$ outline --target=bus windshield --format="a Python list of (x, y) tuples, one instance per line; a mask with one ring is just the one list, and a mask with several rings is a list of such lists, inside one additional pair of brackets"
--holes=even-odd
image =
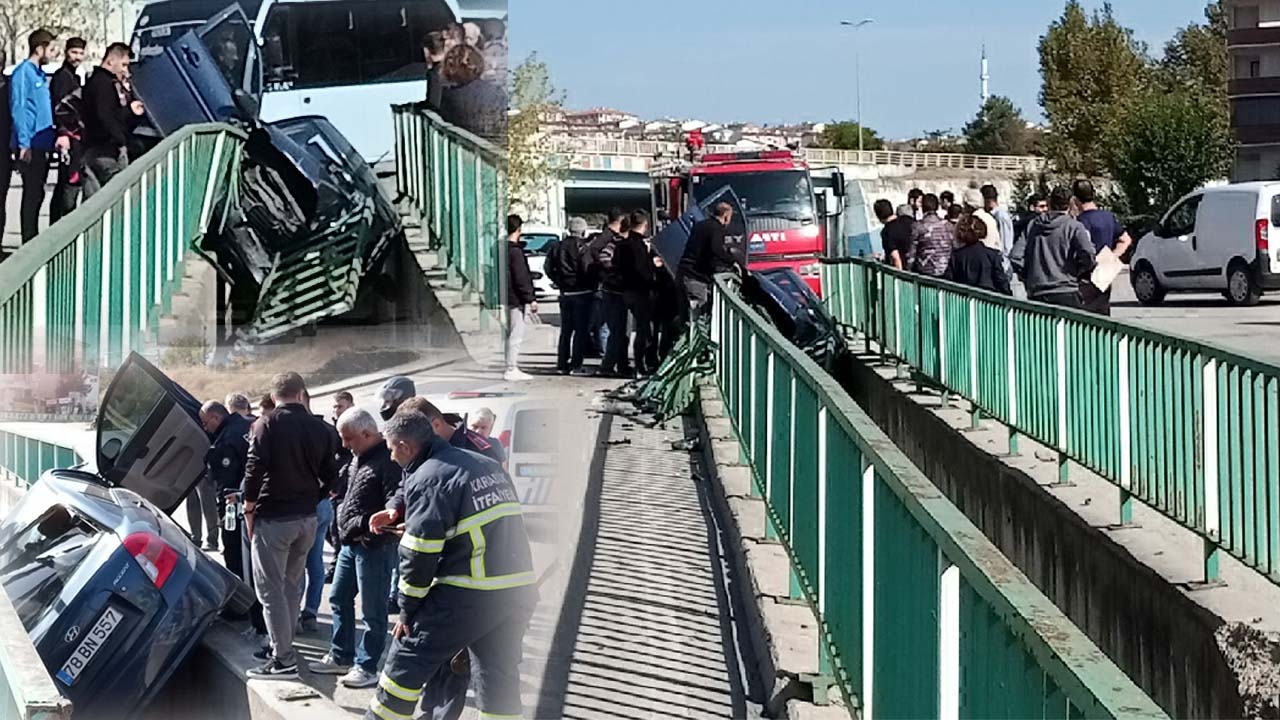
[(325, 2), (298, 2), (278, 3), (271, 7), (262, 32), (265, 68), (264, 75), (268, 90), (286, 90), (410, 81), (425, 81), (427, 69), (421, 41), (429, 31), (438, 29), (453, 21), (446, 3), (398, 0), (332, 1)]
[(742, 202), (747, 215), (757, 217), (777, 217), (797, 222), (814, 221), (816, 216), (814, 207), (813, 190), (807, 173), (801, 169), (800, 170), (729, 173), (694, 175), (694, 199), (700, 203), (726, 185), (731, 186)]

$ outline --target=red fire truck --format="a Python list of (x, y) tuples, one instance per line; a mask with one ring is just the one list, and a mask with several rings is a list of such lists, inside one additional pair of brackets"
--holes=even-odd
[(827, 218), (839, 214), (844, 181), (838, 169), (832, 175), (833, 192), (817, 195), (808, 164), (789, 150), (705, 154), (697, 156), (698, 142), (689, 142), (692, 159), (656, 162), (650, 172), (654, 216), (660, 224), (678, 218), (691, 207), (702, 203), (726, 186), (731, 187), (745, 211), (748, 266), (752, 271), (784, 267), (793, 269), (817, 292), (821, 294), (818, 258), (827, 254)]

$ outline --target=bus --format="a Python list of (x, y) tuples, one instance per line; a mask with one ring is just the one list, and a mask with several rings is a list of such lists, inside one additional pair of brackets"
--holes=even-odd
[[(457, 22), (474, 23), (487, 30), (487, 35), (503, 34), (501, 40), (486, 36), (481, 42), (505, 42), (506, 0), (240, 0), (239, 4), (252, 23), (263, 61), (261, 121), (269, 122), (306, 115), (319, 115), (328, 119), (371, 165), (391, 156), (395, 141), (391, 105), (421, 101), (425, 98), (427, 69), (421, 43), (426, 34)], [(144, 61), (186, 31), (196, 28), (235, 0), (161, 0), (144, 5), (136, 23), (131, 43), (136, 57)]]

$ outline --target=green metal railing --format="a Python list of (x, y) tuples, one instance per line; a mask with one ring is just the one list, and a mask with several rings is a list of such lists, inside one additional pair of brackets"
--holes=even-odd
[(171, 135), (113, 179), (100, 192), (16, 252), (0, 266), (0, 375), (37, 372), (70, 373), (90, 368), (117, 365), (130, 350), (140, 350), (156, 336), (160, 316), (170, 311), (172, 298), (180, 289), (188, 250), (203, 236), (227, 185), (236, 181), (243, 134), (225, 125), (195, 125)]
[(1164, 717), (1164, 713), (1034, 586), (896, 447), (835, 381), (746, 304), (725, 277), (717, 279), (712, 325), (718, 387), (754, 478), (754, 493), (767, 502), (770, 533), (785, 545), (792, 562), (791, 598), (809, 602), (820, 621), (820, 673), (833, 677), (849, 701), (858, 705), (862, 717), (987, 718)]
[(0, 429), (0, 477), (11, 480), (21, 486), (30, 486), (47, 470), (58, 468), (69, 468), (84, 461), (72, 447), (31, 437), (15, 431)]
[(61, 695), (33, 644), (21, 619), (6, 593), (0, 591), (0, 720), (72, 720), (72, 703)]
[(483, 308), (496, 310), (503, 306), (506, 268), (505, 218), (507, 208), (507, 156), (505, 150), (491, 142), (446, 122), (437, 114), (415, 105), (393, 105), (396, 135), (395, 152), (398, 194), (411, 202), (421, 218), (431, 247), (440, 251), (451, 281), (460, 284), (465, 295), (478, 293)]
[(1280, 582), (1280, 455), (1276, 452), (1280, 418), (1280, 368), (1209, 344), (1094, 315), (1008, 297), (900, 271), (863, 259), (824, 263), (822, 276), (828, 304), (834, 316), (939, 386), (972, 402), (975, 422), (984, 414), (1009, 427), (1011, 451), (1016, 452), (1019, 432), (1055, 450), (1059, 456), (1059, 482), (1068, 483), (1068, 461), (1074, 461), (1120, 487), (1120, 524), (1132, 524), (1135, 497), (1203, 538), (1205, 582), (1218, 581), (1220, 552), (1224, 550), (1275, 582)]

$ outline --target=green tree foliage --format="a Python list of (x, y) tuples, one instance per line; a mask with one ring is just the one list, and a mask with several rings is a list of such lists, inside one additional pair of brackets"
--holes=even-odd
[(884, 146), (883, 141), (873, 129), (861, 127), (857, 122), (843, 121), (845, 122), (831, 122), (826, 125), (821, 136), (821, 142), (824, 147), (836, 149), (853, 150), (859, 149), (859, 135), (861, 131), (864, 150), (881, 150)]
[(562, 96), (553, 85), (548, 67), (532, 53), (527, 59), (513, 70), (509, 82), (508, 155), (508, 179), (511, 201), (524, 203), (527, 207), (538, 207), (541, 194), (563, 174), (563, 166), (553, 154), (549, 137), (543, 128), (547, 118), (561, 112)]
[(1162, 92), (1157, 90), (1145, 93), (1125, 104), (1107, 135), (1106, 165), (1111, 176), (1122, 188), (1131, 211), (1137, 213), (1159, 212), (1171, 206), (1178, 198), (1212, 180), (1224, 177), (1230, 169), (1233, 146), (1226, 117), (1198, 94), (1186, 91)]
[(1229, 74), (1229, 59), (1226, 42), (1228, 24), (1226, 10), (1222, 0), (1215, 0), (1205, 9), (1205, 24), (1194, 23), (1180, 29), (1171, 41), (1166, 44), (1160, 66), (1161, 82), (1169, 88), (1178, 88), (1205, 93), (1222, 102), (1222, 110), (1226, 111), (1226, 93)]
[(1091, 16), (1086, 15), (1078, 0), (1068, 0), (1061, 18), (1053, 22), (1040, 42), (1039, 51), (1043, 83), (1040, 100), (1053, 131), (1045, 140), (1045, 152), (1061, 171), (1092, 176), (1102, 171), (1103, 141), (1116, 117), (1116, 108), (1146, 85), (1149, 74), (1145, 46), (1133, 38), (1133, 32), (1116, 22), (1109, 2)]
[(1019, 110), (1009, 98), (998, 96), (992, 96), (983, 105), (974, 119), (964, 127), (967, 151), (971, 153), (997, 155), (1022, 155), (1028, 152), (1028, 135), (1026, 123)]

